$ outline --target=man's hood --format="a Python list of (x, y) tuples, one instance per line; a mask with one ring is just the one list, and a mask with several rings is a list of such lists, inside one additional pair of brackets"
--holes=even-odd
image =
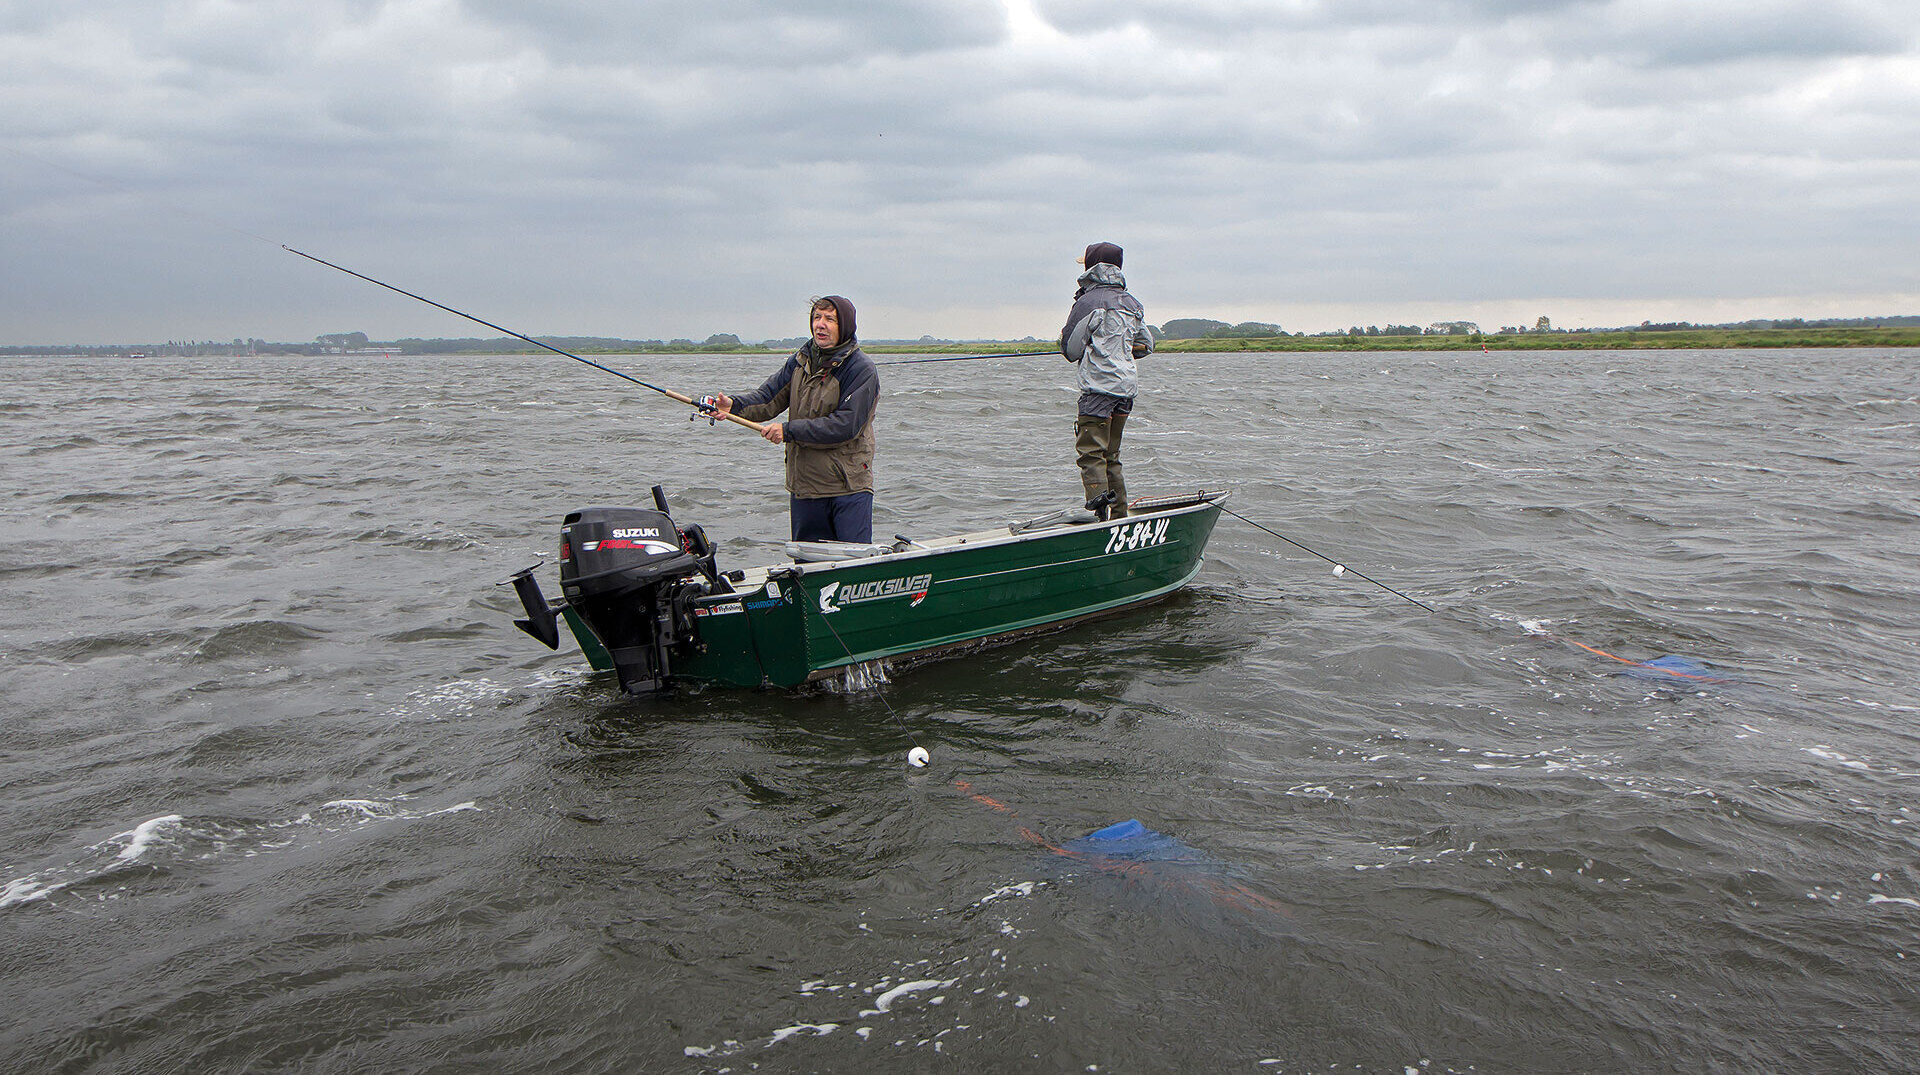
[(1124, 288), (1126, 284), (1121, 270), (1114, 266), (1103, 262), (1093, 265), (1082, 272), (1078, 278), (1078, 282), (1082, 291), (1095, 286), (1104, 285)]
[(809, 339), (800, 349), (801, 363), (811, 372), (818, 372), (831, 366), (846, 358), (848, 354), (858, 346), (858, 340), (849, 338), (831, 348), (822, 350), (814, 340)]

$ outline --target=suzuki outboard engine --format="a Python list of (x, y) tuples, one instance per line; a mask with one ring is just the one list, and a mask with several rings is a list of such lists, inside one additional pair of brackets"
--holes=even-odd
[(565, 515), (561, 532), (560, 578), (566, 602), (584, 619), (611, 654), (623, 690), (636, 694), (665, 688), (677, 659), (689, 653), (698, 640), (691, 602), (710, 588), (699, 576), (712, 577), (711, 547), (687, 549), (685, 540), (706, 546), (705, 536), (692, 526), (685, 538), (664, 510), (664, 496), (655, 490), (661, 510), (617, 507), (586, 508)]

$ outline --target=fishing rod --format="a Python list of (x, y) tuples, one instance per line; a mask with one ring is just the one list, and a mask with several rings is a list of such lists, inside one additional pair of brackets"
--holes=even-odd
[(1057, 355), (1061, 353), (1057, 349), (1048, 351), (986, 354), (962, 356), (947, 356), (927, 358), (899, 359), (874, 362), (875, 365), (894, 364), (913, 364), (937, 362), (966, 361), (1010, 357), (1027, 357)]
[(547, 350), (608, 373), (692, 407), (711, 418), (722, 418), (758, 432), (764, 432), (765, 426), (730, 413), (722, 414), (712, 405), (642, 380), (620, 371), (416, 294), (296, 249), (283, 243), (281, 248), (306, 259), (376, 285)]

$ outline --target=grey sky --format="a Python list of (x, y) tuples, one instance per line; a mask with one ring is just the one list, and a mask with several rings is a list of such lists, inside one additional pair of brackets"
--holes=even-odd
[(1186, 315), (1276, 321), (1292, 330), (1464, 318), (1494, 327), (1548, 315), (1561, 325), (1920, 312), (1920, 24), (1895, 0), (860, 0), (815, 6), (754, 0), (622, 4), (576, 0), (98, 0), (76, 4), (0, 1), (0, 343), (310, 337), (358, 329), (378, 338), (492, 333), (285, 254), (281, 241), (524, 332), (657, 337), (800, 336), (808, 297), (830, 291), (854, 298), (865, 336), (1046, 337), (1059, 328), (1083, 245), (1108, 239), (1126, 246), (1128, 276), (1155, 323)]

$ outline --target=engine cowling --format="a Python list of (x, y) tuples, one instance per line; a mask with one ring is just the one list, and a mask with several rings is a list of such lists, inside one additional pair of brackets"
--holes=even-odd
[(610, 651), (622, 688), (632, 694), (664, 689), (672, 673), (674, 661), (697, 644), (697, 628), (691, 612), (691, 600), (707, 590), (695, 577), (703, 573), (703, 560), (687, 550), (684, 536), (665, 512), (646, 508), (598, 507), (571, 512), (562, 520), (560, 577), (564, 597)]

